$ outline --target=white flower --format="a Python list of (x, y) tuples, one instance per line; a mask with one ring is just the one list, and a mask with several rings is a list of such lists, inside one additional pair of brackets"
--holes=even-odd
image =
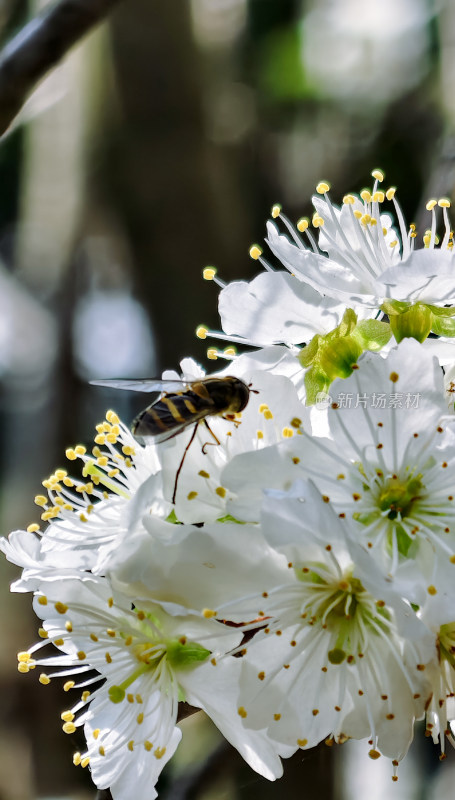
[(350, 378), (332, 384), (332, 407), (327, 411), (332, 440), (309, 436), (304, 432), (301, 437), (258, 453), (240, 456), (229, 463), (223, 474), (223, 480), (233, 497), (228, 507), (231, 514), (239, 519), (258, 520), (262, 490), (268, 488), (286, 488), (300, 476), (311, 478), (322, 494), (333, 502), (338, 512), (357, 520), (359, 537), (383, 563), (384, 569), (394, 572), (400, 560), (415, 554), (415, 549), (424, 539), (444, 554), (449, 565), (455, 553), (455, 462), (454, 437), (455, 417), (447, 415), (442, 382), (442, 373), (436, 361), (415, 340), (405, 340), (385, 358), (372, 354), (364, 354)]
[(67, 449), (66, 456), (71, 462), (80, 459), (83, 463), (83, 479), (71, 477), (65, 469), (58, 469), (42, 483), (48, 493), (35, 496), (35, 502), (41, 510), (41, 520), (50, 524), (41, 532), (39, 523), (32, 523), (26, 531), (12, 533), (8, 541), (0, 538), (0, 548), (10, 560), (25, 568), (21, 581), (22, 590), (26, 590), (26, 580), (34, 578), (34, 573), (43, 575), (45, 570), (62, 569), (103, 571), (105, 560), (123, 537), (128, 535), (142, 512), (143, 485), (147, 482), (149, 510), (164, 518), (171, 512), (171, 504), (163, 499), (160, 468), (156, 446), (143, 447), (136, 442), (130, 432), (114, 412), (108, 411), (104, 422), (97, 426), (95, 445), (90, 456), (82, 445)]
[(265, 586), (262, 595), (250, 601), (252, 608), (259, 608), (267, 623), (249, 643), (243, 659), (244, 679), (240, 701), (244, 710), (246, 725), (268, 727), (270, 736), (302, 748), (310, 747), (328, 736), (343, 742), (347, 737), (370, 739), (372, 757), (377, 757), (377, 750), (397, 761), (404, 756), (412, 738), (414, 719), (422, 716), (430, 691), (425, 667), (434, 657), (433, 637), (378, 572), (371, 558), (365, 551), (359, 565), (357, 557), (359, 548), (350, 540), (350, 526), (340, 521), (330, 507), (311, 486), (297, 483), (289, 493), (271, 493), (263, 500), (261, 528), (265, 538), (287, 556), (290, 578), (285, 586)]
[[(407, 230), (401, 210), (395, 199), (395, 190), (381, 191), (378, 184), (384, 177), (380, 170), (372, 172), (375, 181), (372, 190), (363, 190), (359, 197), (349, 194), (345, 196), (341, 209), (332, 205), (327, 194), (329, 187), (326, 183), (319, 184), (317, 190), (323, 197), (313, 196), (315, 211), (312, 224), (320, 230), (317, 249), (312, 236), (308, 248), (303, 241), (296, 241), (296, 231), (292, 243), (287, 236), (280, 233), (277, 225), (269, 221), (267, 241), (272, 251), (287, 269), (321, 293), (351, 306), (362, 305), (372, 309), (380, 307), (386, 297), (414, 304), (418, 302), (443, 306), (455, 301), (455, 281), (453, 274), (452, 236), (447, 212), (450, 202), (442, 198), (439, 203), (443, 211), (445, 228), (441, 247), (437, 248), (435, 207), (439, 204), (434, 200), (428, 202), (427, 207), (432, 213), (432, 228), (424, 236), (425, 250), (414, 251), (415, 225)], [(399, 232), (394, 229), (389, 215), (382, 213), (381, 207), (386, 198), (393, 201), (399, 225)], [(306, 231), (305, 225), (300, 224), (299, 228)]]
[[(185, 699), (191, 704), (204, 709), (252, 767), (271, 781), (283, 773), (278, 752), (288, 755), (288, 748), (273, 746), (262, 732), (245, 731), (237, 712), (238, 683), (241, 666), (237, 658), (216, 658), (240, 642), (241, 634), (207, 617), (188, 615), (186, 608), (169, 603), (167, 609), (150, 602), (144, 607), (133, 606), (116, 591), (114, 600), (109, 582), (101, 577), (87, 582), (72, 580), (49, 584), (35, 595), (34, 610), (43, 619), (42, 642), (19, 655), (19, 671), (28, 672), (38, 666), (46, 670), (39, 678), (44, 685), (59, 675), (66, 677), (65, 690), (82, 689), (80, 698), (73, 707), (62, 715), (64, 732), (70, 734), (83, 724), (87, 745), (87, 752), (75, 754), (74, 762), (83, 766), (89, 764), (93, 780), (99, 788), (110, 788), (114, 800), (157, 797), (153, 787), (164, 765), (173, 754), (181, 738), (181, 731), (176, 725), (179, 700)], [(51, 641), (61, 653), (57, 656), (37, 657), (38, 650)]]

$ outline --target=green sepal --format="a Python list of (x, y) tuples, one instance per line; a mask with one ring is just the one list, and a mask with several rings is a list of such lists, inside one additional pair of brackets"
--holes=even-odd
[(332, 380), (338, 377), (345, 378), (352, 374), (352, 369), (363, 351), (361, 346), (351, 334), (331, 342), (326, 342), (320, 353), (319, 366)]
[(166, 650), (167, 659), (171, 666), (175, 668), (181, 668), (190, 667), (196, 664), (204, 661), (210, 656), (211, 652), (198, 643), (184, 640), (173, 640), (167, 643)]
[(443, 317), (455, 317), (455, 306), (447, 307), (441, 307), (430, 305), (426, 305), (431, 311), (433, 315)]
[(335, 329), (324, 336), (316, 334), (310, 342), (299, 352), (299, 360), (301, 364), (307, 371), (304, 378), (307, 405), (311, 405), (316, 402), (318, 394), (328, 392), (331, 384), (335, 378), (346, 378), (350, 376), (355, 365), (362, 354), (365, 350), (378, 351), (388, 342), (391, 336), (391, 330), (389, 324), (376, 320), (367, 320), (357, 323), (357, 316), (352, 309), (346, 309), (341, 322)]
[(382, 311), (390, 317), (402, 314), (412, 306), (409, 302), (394, 300), (387, 297), (383, 302), (380, 307)]
[(362, 347), (362, 350), (377, 351), (381, 350), (389, 341), (392, 335), (392, 331), (388, 323), (377, 320), (365, 320), (358, 323), (352, 335), (359, 343)]
[(431, 330), (434, 319), (433, 315), (428, 306), (419, 303), (409, 307), (404, 313), (396, 315), (393, 314), (389, 316), (390, 324), (393, 333), (397, 342), (401, 342), (404, 338), (413, 338), (421, 343), (427, 338)]
[(455, 337), (455, 318), (451, 318), (444, 316), (437, 316), (433, 315), (432, 326), (432, 332), (440, 336), (451, 337)]

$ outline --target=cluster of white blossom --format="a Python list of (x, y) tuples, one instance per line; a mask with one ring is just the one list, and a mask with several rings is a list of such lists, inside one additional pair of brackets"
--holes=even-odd
[[(199, 337), (214, 336), (231, 342), (225, 351), (209, 350), (212, 357), (223, 354), (230, 363), (217, 376), (237, 376), (249, 389), (249, 400), (240, 414), (211, 414), (205, 421), (188, 425), (167, 441), (135, 437), (111, 410), (98, 428), (92, 453), (80, 445), (67, 451), (68, 460), (83, 460), (82, 478), (76, 479), (60, 468), (43, 483), (47, 493), (36, 497), (45, 529), (35, 523), (0, 542), (6, 557), (23, 569), (12, 590), (33, 593), (35, 612), (41, 620), (38, 643), (18, 655), (21, 673), (39, 667), (41, 684), (62, 676), (76, 701), (62, 717), (66, 734), (83, 725), (87, 749), (74, 755), (74, 763), (88, 766), (98, 788), (110, 787), (114, 800), (157, 796), (153, 785), (182, 738), (177, 721), (179, 700), (204, 710), (254, 770), (272, 781), (282, 775), (282, 758), (320, 743), (364, 739), (371, 758), (390, 757), (392, 778), (413, 739), (414, 721), (426, 717), (427, 729), (443, 754), (455, 714), (455, 416), (454, 412), (455, 332), (455, 269), (446, 199), (427, 203), (433, 219), (419, 249), (414, 226), (407, 230), (393, 189), (381, 190), (383, 174), (375, 169), (373, 188), (345, 197), (341, 209), (330, 204), (327, 184), (318, 185), (312, 222), (301, 219), (294, 228), (276, 205), (266, 231), (274, 267), (255, 244), (249, 253), (266, 269), (250, 282), (222, 283), (210, 267), (204, 276), (221, 284), (219, 303), (223, 334), (198, 328)], [(203, 371), (191, 359), (182, 362), (189, 422), (193, 419), (191, 384), (205, 379)], [(382, 209), (386, 200), (394, 204), (396, 221)], [(437, 237), (437, 214), (442, 215), (443, 239)], [(250, 346), (237, 357), (233, 342)]]

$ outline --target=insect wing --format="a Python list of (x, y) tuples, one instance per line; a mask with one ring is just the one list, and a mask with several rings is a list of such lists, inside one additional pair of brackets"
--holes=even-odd
[(109, 379), (105, 380), (92, 380), (89, 384), (104, 387), (135, 391), (147, 393), (158, 392), (174, 392), (181, 391), (188, 386), (188, 382), (181, 380), (140, 379), (128, 380), (130, 379)]

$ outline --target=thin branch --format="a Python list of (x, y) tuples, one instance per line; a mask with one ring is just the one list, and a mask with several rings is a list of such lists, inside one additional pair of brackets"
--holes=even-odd
[(40, 79), (44, 77), (49, 70), (56, 66), (74, 44), (107, 16), (119, 0), (61, 0), (61, 2), (33, 19), (12, 39), (0, 54), (0, 136), (5, 132)]

